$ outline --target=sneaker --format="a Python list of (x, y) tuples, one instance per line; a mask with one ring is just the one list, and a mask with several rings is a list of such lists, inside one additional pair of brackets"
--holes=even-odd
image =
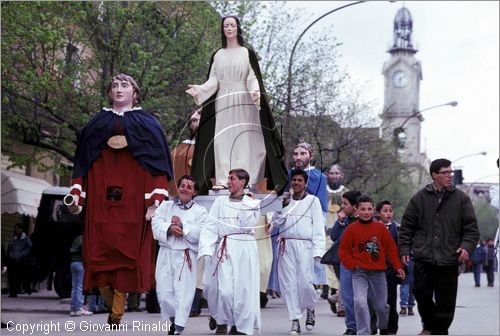
[(292, 324), (291, 329), (289, 333), (291, 335), (297, 335), (301, 333), (301, 331), (300, 324), (298, 319), (294, 319), (296, 320), (292, 320)]
[(77, 310), (77, 315), (87, 316), (92, 315), (93, 315), (93, 313), (83, 308), (80, 308), (78, 312)]
[(402, 307), (399, 313), (399, 315), (403, 316), (407, 315), (407, 309), (406, 307)]
[(345, 310), (341, 309), (340, 308), (337, 312), (337, 317), (345, 317)]
[(412, 307), (408, 307), (408, 314), (409, 316), (413, 316), (414, 314), (413, 308)]
[(315, 323), (315, 313), (314, 309), (307, 309), (307, 315), (305, 325), (306, 323), (306, 328), (308, 331), (312, 331), (314, 327)]
[(357, 333), (357, 332), (351, 329), (347, 329), (343, 334), (344, 335), (356, 335)]
[(417, 335), (432, 335), (432, 331), (424, 329)]
[(71, 311), (70, 314), (71, 317), (80, 316), (86, 316), (93, 315), (93, 313), (83, 308), (81, 308), (77, 311)]

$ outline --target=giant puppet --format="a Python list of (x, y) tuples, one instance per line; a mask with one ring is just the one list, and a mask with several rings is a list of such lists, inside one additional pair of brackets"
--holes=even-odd
[(86, 215), (83, 240), (84, 290), (88, 291), (94, 287), (98, 287), (111, 311), (107, 322), (113, 326), (118, 326), (124, 313), (127, 292), (144, 292), (154, 287), (154, 259), (155, 253), (151, 227), (148, 222), (157, 206), (168, 196), (167, 181), (173, 177), (170, 154), (162, 129), (157, 119), (137, 106), (139, 99), (139, 89), (134, 79), (128, 75), (120, 74), (112, 79), (108, 89), (108, 94), (113, 108), (104, 108), (83, 127), (78, 138), (70, 195), (65, 198), (65, 202), (74, 213), (84, 206)]
[(217, 189), (227, 188), (227, 179), (230, 169), (242, 168), (249, 172), (251, 177), (249, 184), (250, 188), (258, 190), (261, 182), (268, 181), (263, 189), (274, 190), (280, 194), (287, 183), (287, 172), (284, 163), (284, 149), (268, 103), (256, 54), (245, 47), (239, 20), (233, 16), (227, 16), (222, 19), (221, 29), (222, 47), (212, 56), (208, 80), (203, 85), (190, 85), (187, 91), (198, 105), (204, 104), (199, 127), (196, 137), (196, 145), (193, 159), (192, 172), (200, 186), (200, 192), (205, 195), (210, 188)]

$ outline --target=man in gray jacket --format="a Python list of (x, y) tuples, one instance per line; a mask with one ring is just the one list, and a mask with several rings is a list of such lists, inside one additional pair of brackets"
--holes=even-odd
[(411, 249), (414, 257), (414, 293), (418, 306), (418, 310), (423, 322), (423, 329), (421, 335), (435, 334), (446, 335), (454, 317), (460, 263), (468, 260), (469, 256), (473, 251), (479, 238), (479, 232), (472, 202), (466, 194), (452, 185), (452, 175), (451, 162), (446, 159), (437, 159), (432, 162), (429, 169), (433, 182), (416, 193), (411, 199), (402, 218), (399, 239), (399, 252), (402, 262), (405, 266), (409, 261)]

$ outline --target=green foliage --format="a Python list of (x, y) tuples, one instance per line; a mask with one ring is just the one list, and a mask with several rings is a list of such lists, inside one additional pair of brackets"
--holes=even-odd
[(474, 207), (478, 224), (481, 239), (494, 238), (496, 232), (499, 227), (499, 222), (496, 213), (495, 209), (483, 198), (479, 198), (473, 202)]
[[(170, 143), (178, 134), (195, 105), (184, 91), (189, 83), (203, 81), (206, 75), (210, 56), (219, 45), (219, 16), (208, 3), (200, 2), (3, 2), (2, 7), (2, 151), (9, 156), (15, 165), (24, 166), (30, 161), (42, 167), (41, 157), (52, 154), (56, 159), (56, 165), (62, 161), (72, 162), (77, 132), (100, 108), (108, 104), (106, 90), (111, 77), (119, 73), (127, 73), (134, 77), (140, 86), (143, 100), (141, 106), (159, 118), (165, 129)], [(14, 150), (16, 142), (34, 146), (34, 153), (21, 155)]]
[[(56, 164), (57, 172), (60, 162), (72, 162), (78, 130), (102, 107), (108, 105), (106, 90), (110, 79), (118, 73), (128, 73), (136, 79), (141, 89), (142, 107), (160, 119), (171, 147), (186, 137), (181, 131), (194, 105), (191, 98), (184, 92), (190, 83), (202, 83), (206, 79), (211, 54), (220, 47), (220, 16), (233, 14), (240, 18), (247, 45), (257, 52), (267, 92), (278, 126), (283, 125), (282, 129), (289, 161), (294, 143), (305, 140), (316, 147), (316, 167), (324, 170), (334, 162), (343, 166), (348, 187), (372, 194), (376, 199), (386, 198), (403, 207), (409, 197), (405, 179), (406, 169), (398, 160), (391, 146), (378, 138), (378, 131), (374, 126), (372, 104), (363, 100), (362, 91), (348, 86), (348, 75), (338, 68), (337, 42), (330, 26), (320, 31), (310, 30), (297, 46), (291, 65), (291, 105), (287, 106), (290, 54), (293, 46), (302, 31), (314, 18), (304, 18), (300, 10), (290, 11), (284, 2), (225, 1), (205, 2), (106, 2), (2, 2), (2, 150), (16, 165), (25, 166), (32, 163), (44, 168), (42, 158), (49, 156)], [(20, 153), (14, 149), (17, 142), (34, 146), (33, 153)]]

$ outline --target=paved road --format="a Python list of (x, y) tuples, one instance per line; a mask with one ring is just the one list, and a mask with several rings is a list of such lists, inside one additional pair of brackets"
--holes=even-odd
[[(160, 314), (136, 313), (126, 313), (122, 322), (126, 322), (127, 330), (108, 332), (98, 331), (106, 324), (107, 314), (101, 314), (85, 317), (69, 317), (69, 304), (65, 301), (61, 302), (53, 292), (41, 291), (30, 296), (21, 295), (17, 298), (10, 298), (2, 294), (2, 313), (1, 320), (5, 322), (12, 321), (13, 323), (9, 329), (19, 329), (10, 331), (6, 329), (1, 330), (1, 335), (22, 335), (21, 327), (38, 329), (27, 329), (24, 335), (156, 335), (167, 335), (162, 331), (147, 331), (162, 328), (165, 324), (160, 322)], [(453, 335), (499, 335), (499, 293), (497, 280), (494, 288), (482, 287), (476, 289), (473, 285), (472, 273), (461, 274), (459, 280), (459, 292), (455, 317), (454, 321), (449, 331)], [(262, 310), (262, 335), (287, 335), (290, 328), (290, 323), (287, 319), (286, 307), (281, 299), (270, 299), (268, 306)], [(302, 335), (341, 335), (345, 330), (344, 319), (333, 316), (326, 301), (320, 299), (316, 310), (317, 320), (315, 329), (311, 332), (305, 331), (304, 318), (301, 322)], [(190, 318), (184, 334), (189, 335), (202, 335), (213, 334), (208, 328), (208, 312), (204, 309), (199, 317)], [(416, 335), (421, 331), (420, 319), (417, 311), (415, 316), (406, 316), (400, 318), (398, 335)], [(74, 326), (75, 330), (70, 332), (66, 329)]]

